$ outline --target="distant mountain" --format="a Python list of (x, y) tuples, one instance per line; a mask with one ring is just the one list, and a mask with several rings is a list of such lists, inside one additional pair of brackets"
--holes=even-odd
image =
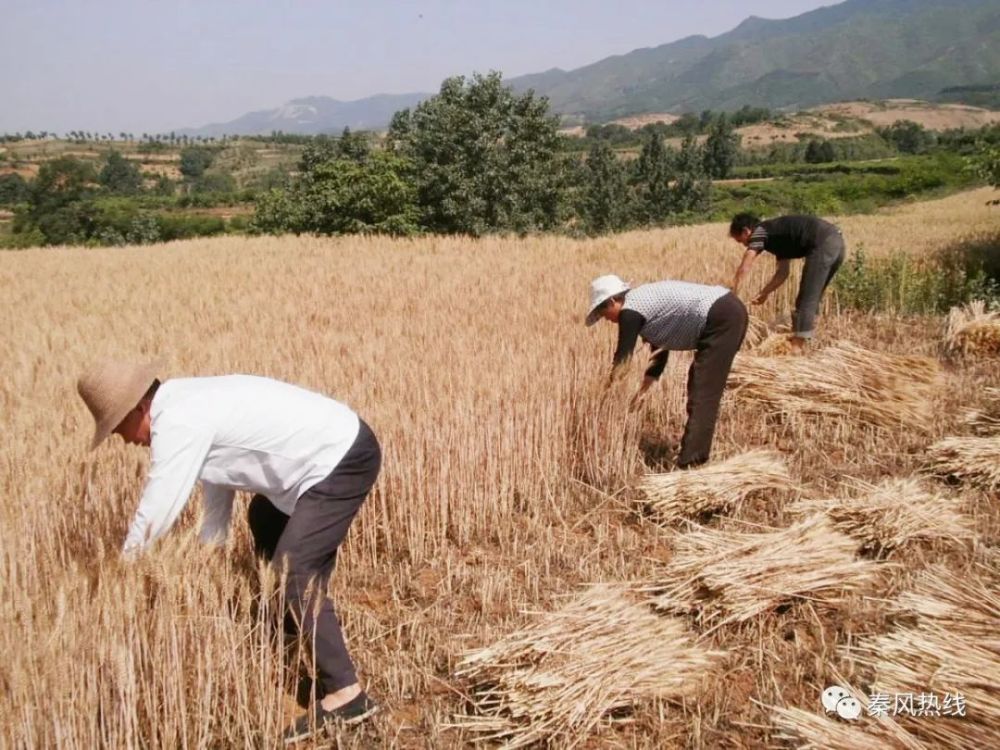
[[(556, 69), (508, 80), (517, 91), (531, 89), (549, 98), (554, 112), (596, 122), (645, 113), (735, 109), (745, 105), (791, 109), (860, 98), (933, 98), (944, 89), (1000, 83), (1000, 0), (851, 0), (779, 21), (751, 17), (729, 32), (713, 38), (697, 36), (608, 58), (571, 71)], [(320, 96), (293, 100), (278, 109), (250, 113), (230, 122), (181, 131), (190, 135), (261, 134), (277, 130), (292, 133), (338, 132), (346, 126), (356, 129), (384, 129), (395, 111), (412, 106), (431, 94), (378, 95), (348, 103)]]
[(385, 128), (395, 111), (414, 106), (431, 95), (424, 93), (394, 95), (379, 95), (352, 101), (341, 101), (329, 97), (317, 96), (294, 99), (275, 109), (255, 111), (228, 122), (211, 124), (196, 128), (189, 128), (175, 131), (182, 135), (220, 136), (224, 134), (257, 135), (278, 131), (300, 134), (338, 133), (348, 126), (353, 130), (365, 130)]
[(548, 96), (555, 111), (597, 121), (641, 113), (736, 109), (746, 104), (790, 109), (859, 98), (932, 98), (946, 87), (996, 83), (1000, 78), (1000, 0), (851, 0), (780, 21), (750, 17), (732, 31), (714, 38), (696, 36), (650, 49), (641, 49), (570, 71), (553, 70), (510, 80), (514, 87)]

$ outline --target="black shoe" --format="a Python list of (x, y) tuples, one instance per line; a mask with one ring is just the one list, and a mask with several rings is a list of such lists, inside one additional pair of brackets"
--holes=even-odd
[(290, 745), (322, 733), (332, 726), (348, 726), (360, 723), (374, 714), (378, 711), (379, 707), (364, 691), (347, 703), (331, 711), (323, 709), (321, 703), (317, 701), (313, 712), (307, 712), (284, 734), (284, 744)]

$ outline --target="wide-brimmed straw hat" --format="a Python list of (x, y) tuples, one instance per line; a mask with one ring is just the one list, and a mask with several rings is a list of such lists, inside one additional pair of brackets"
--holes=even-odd
[(598, 309), (606, 301), (630, 289), (629, 285), (616, 275), (612, 274), (599, 277), (593, 280), (590, 287), (589, 310), (585, 318), (585, 325), (590, 326), (595, 324), (599, 318)]
[(162, 362), (158, 360), (150, 363), (136, 363), (109, 359), (96, 363), (77, 380), (77, 391), (93, 416), (96, 424), (91, 449), (98, 447), (137, 405), (153, 383), (162, 368)]

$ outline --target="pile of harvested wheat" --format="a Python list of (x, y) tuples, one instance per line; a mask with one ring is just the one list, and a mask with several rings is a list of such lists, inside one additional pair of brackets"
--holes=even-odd
[(997, 676), (1000, 672), (1000, 572), (990, 566), (979, 565), (957, 572), (938, 565), (929, 569), (893, 605), (895, 616), (912, 624), (907, 627), (862, 643), (847, 653), (873, 670), (872, 693), (878, 695), (914, 695), (912, 709), (919, 715), (903, 725), (920, 738), (932, 742), (934, 747), (958, 748), (979, 747), (1000, 747), (1000, 691), (997, 687)]
[(791, 512), (805, 514), (822, 512), (831, 518), (839, 529), (863, 541), (866, 548), (875, 553), (887, 553), (912, 543), (939, 540), (960, 541), (974, 537), (974, 525), (971, 518), (954, 509), (955, 502), (940, 492), (932, 490), (913, 478), (885, 480), (876, 485), (855, 482), (850, 497), (802, 501), (790, 507)]
[(841, 600), (843, 595), (863, 589), (872, 579), (878, 567), (876, 563), (855, 557), (857, 542), (836, 529), (828, 517), (818, 514), (788, 528), (766, 533), (749, 533), (703, 529), (677, 537), (675, 555), (671, 562), (671, 582), (661, 589), (656, 605), (665, 611), (696, 610), (702, 625), (716, 627), (729, 623), (748, 620), (783, 603), (800, 598), (832, 604)]
[(1000, 492), (1000, 435), (996, 436), (948, 437), (932, 445), (928, 452), (928, 469), (937, 476), (955, 479), (982, 487), (991, 492)]
[(888, 696), (893, 702), (896, 696), (912, 696), (912, 706), (906, 705), (905, 711), (920, 714), (903, 725), (918, 736), (932, 741), (935, 747), (957, 748), (1000, 747), (1000, 692), (997, 688), (997, 676), (1000, 672), (1000, 652), (980, 639), (957, 634), (936, 626), (928, 625), (898, 630), (863, 643), (852, 652), (859, 662), (873, 669), (872, 693), (877, 696)]
[(698, 645), (683, 620), (657, 614), (648, 603), (637, 601), (634, 594), (621, 584), (594, 587), (559, 610), (543, 615), (533, 624), (491, 646), (466, 655), (456, 672), (470, 684), (473, 714), (457, 717), (458, 725), (511, 748), (551, 742), (564, 746), (575, 744), (613, 713), (649, 699), (676, 700), (696, 694), (723, 654)]
[(963, 423), (969, 427), (975, 434), (982, 436), (995, 435), (1000, 433), (1000, 388), (989, 388), (984, 391), (988, 400), (984, 408), (967, 411), (963, 417)]
[(764, 405), (776, 412), (787, 414), (808, 414), (852, 418), (877, 427), (905, 426), (916, 429), (926, 427), (930, 420), (933, 398), (940, 376), (938, 363), (931, 358), (894, 355), (872, 351), (848, 342), (842, 342), (807, 356), (792, 358), (763, 357), (744, 354), (737, 356), (730, 377), (730, 386), (739, 398)]
[(983, 301), (974, 301), (963, 307), (952, 308), (948, 316), (945, 347), (950, 354), (964, 356), (1000, 356), (1000, 312), (988, 312)]
[(915, 617), (919, 625), (932, 625), (952, 634), (970, 637), (982, 643), (987, 638), (992, 650), (1000, 652), (1000, 570), (980, 566), (959, 574), (942, 566), (935, 566), (925, 571), (911, 589), (900, 595), (893, 605), (896, 614)]
[(770, 331), (769, 327), (765, 321), (751, 314), (748, 318), (748, 324), (743, 344), (743, 348), (748, 349), (755, 349), (770, 336)]
[(805, 710), (798, 708), (769, 707), (773, 722), (778, 730), (774, 738), (792, 743), (801, 750), (895, 750), (908, 747), (923, 748), (921, 744), (899, 739), (906, 736), (897, 726), (891, 732), (883, 721), (876, 724), (866, 723), (862, 725), (848, 723), (835, 718), (827, 718), (816, 710)]
[(759, 357), (773, 357), (790, 355), (796, 353), (791, 342), (790, 335), (783, 333), (772, 333), (761, 340), (751, 348), (753, 355)]
[(694, 469), (643, 476), (639, 486), (651, 507), (662, 517), (669, 520), (684, 517), (692, 517), (719, 512), (732, 512), (749, 496), (756, 493), (791, 491), (796, 487), (780, 454), (768, 451), (753, 451)]

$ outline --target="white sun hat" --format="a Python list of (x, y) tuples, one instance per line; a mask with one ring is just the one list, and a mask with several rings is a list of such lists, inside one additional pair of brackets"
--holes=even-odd
[(598, 308), (606, 301), (630, 289), (629, 283), (624, 282), (618, 275), (610, 274), (596, 278), (591, 282), (589, 300), (589, 310), (585, 320), (586, 326), (591, 326), (596, 323), (599, 317)]

